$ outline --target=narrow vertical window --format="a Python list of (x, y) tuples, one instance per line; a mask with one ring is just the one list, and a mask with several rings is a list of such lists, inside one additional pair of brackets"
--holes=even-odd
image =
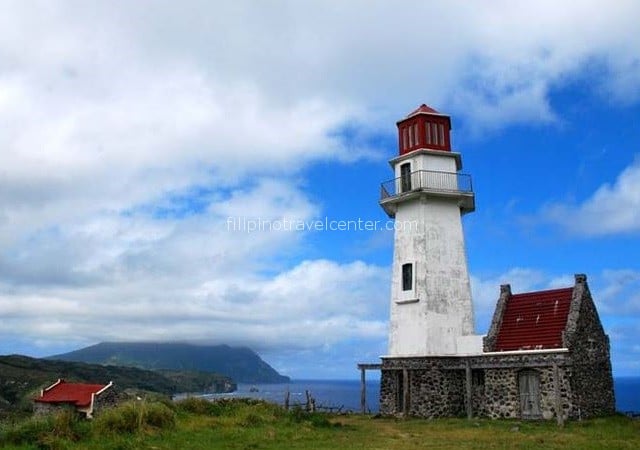
[(413, 125), (414, 139), (415, 146), (419, 144), (419, 136), (418, 129), (418, 125), (417, 123)]
[(444, 136), (444, 128), (443, 124), (439, 124), (439, 135), (440, 145), (443, 146), (445, 145)]
[(403, 149), (406, 149), (407, 147), (407, 129), (406, 127), (402, 129), (403, 143)]
[(426, 144), (431, 144), (432, 140), (431, 135), (431, 127), (429, 122), (425, 123), (426, 137)]
[(412, 190), (411, 175), (411, 167), (410, 163), (405, 163), (400, 166), (401, 178), (401, 191), (404, 192)]
[(402, 265), (402, 287), (403, 291), (408, 291), (413, 289), (413, 264), (409, 263)]
[(438, 126), (434, 123), (431, 124), (432, 128), (432, 134), (433, 144), (435, 145), (439, 145), (438, 138), (437, 127)]
[(413, 147), (413, 130), (412, 125), (409, 125), (408, 127), (409, 143), (409, 147)]

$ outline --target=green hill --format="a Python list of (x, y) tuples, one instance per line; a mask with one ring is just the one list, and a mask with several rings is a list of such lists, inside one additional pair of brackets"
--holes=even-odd
[(105, 342), (68, 353), (48, 357), (53, 360), (80, 361), (89, 363), (137, 367), (147, 369), (163, 369), (187, 371), (214, 372), (222, 374), (232, 378), (238, 382), (247, 383), (284, 383), (290, 381), (289, 377), (281, 375), (249, 348), (243, 347), (232, 347), (225, 345), (198, 345), (182, 343), (163, 343)]
[(38, 359), (20, 355), (0, 356), (0, 410), (29, 407), (31, 397), (41, 389), (61, 378), (76, 382), (107, 383), (113, 380), (115, 388), (121, 391), (128, 389), (155, 392), (168, 395), (181, 392), (227, 392), (235, 390), (236, 385), (230, 378), (214, 373), (200, 373), (171, 371), (163, 373), (131, 367), (108, 366), (78, 362)]

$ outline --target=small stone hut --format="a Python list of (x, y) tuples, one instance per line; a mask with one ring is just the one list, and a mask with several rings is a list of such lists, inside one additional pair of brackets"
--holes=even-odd
[(111, 382), (105, 385), (101, 384), (69, 383), (59, 378), (56, 382), (41, 391), (40, 396), (34, 399), (34, 412), (37, 414), (47, 414), (65, 408), (74, 410), (83, 415), (88, 419), (92, 418), (96, 410), (105, 405), (110, 404), (115, 402), (114, 398), (113, 383)]
[(509, 285), (502, 285), (494, 316), (488, 333), (483, 339), (483, 352), (473, 355), (397, 357), (382, 357), (380, 406), (382, 414), (403, 414), (426, 417), (474, 416), (496, 418), (549, 419), (556, 417), (558, 421), (606, 415), (616, 412), (609, 349), (609, 339), (602, 326), (584, 274), (577, 274), (573, 287), (552, 290), (513, 294)]

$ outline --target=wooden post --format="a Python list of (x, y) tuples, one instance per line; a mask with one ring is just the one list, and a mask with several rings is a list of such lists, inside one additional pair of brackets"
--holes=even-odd
[(290, 391), (288, 387), (285, 395), (284, 407), (286, 411), (289, 411), (290, 401)]
[(404, 415), (407, 416), (409, 412), (409, 374), (407, 369), (405, 368), (403, 371), (403, 404), (402, 406)]
[(363, 414), (366, 413), (366, 376), (365, 374), (366, 370), (381, 370), (381, 364), (363, 364), (365, 363), (356, 365), (361, 372), (361, 411)]
[(472, 371), (470, 361), (467, 360), (465, 369), (466, 387), (466, 410), (468, 419), (472, 419), (473, 415), (472, 400), (473, 391), (472, 390)]
[(366, 380), (365, 369), (366, 368), (362, 367), (360, 368), (361, 372), (361, 395), (360, 399), (361, 407), (361, 413), (364, 414), (366, 413)]
[(560, 393), (560, 384), (559, 369), (558, 365), (555, 361), (553, 364), (554, 392), (555, 396), (555, 407), (557, 422), (558, 427), (564, 427), (564, 420), (562, 407), (562, 403)]

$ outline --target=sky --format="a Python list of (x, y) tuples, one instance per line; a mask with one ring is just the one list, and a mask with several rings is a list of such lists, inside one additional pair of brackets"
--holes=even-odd
[[(320, 221), (388, 221), (378, 204), (380, 183), (394, 177), (387, 161), (398, 154), (395, 122), (423, 103), (451, 116), (453, 149), (462, 153), (463, 172), (472, 175), (477, 210), (463, 218), (477, 332), (485, 335), (502, 283), (510, 283), (514, 293), (573, 285), (573, 274), (585, 273), (611, 345), (614, 376), (640, 376), (640, 40), (637, 36), (640, 8), (637, 1), (537, 1), (436, 2), (418, 1), (135, 1), (1, 1), (0, 32), (0, 354), (52, 355), (104, 341), (176, 341), (250, 346), (279, 371), (294, 378), (357, 378), (357, 362), (376, 362), (386, 353), (393, 232), (385, 230), (330, 231), (293, 229), (274, 224)], [(248, 231), (245, 220), (263, 220), (263, 230)]]

